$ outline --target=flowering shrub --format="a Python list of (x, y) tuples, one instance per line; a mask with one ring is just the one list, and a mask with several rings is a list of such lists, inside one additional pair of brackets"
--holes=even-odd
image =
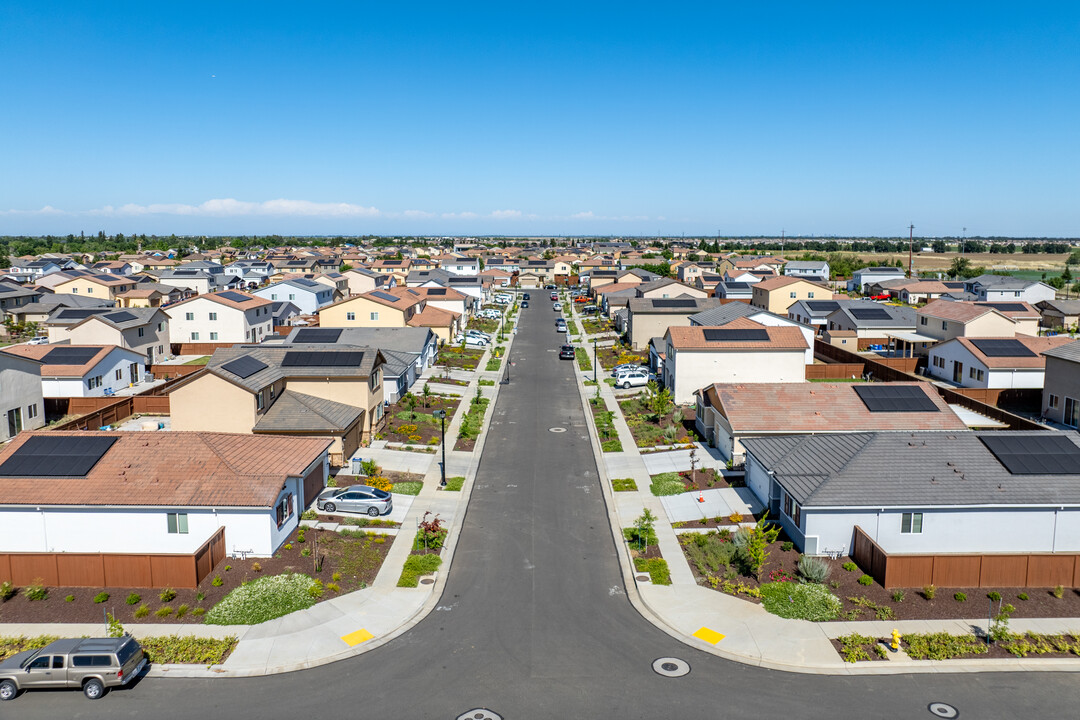
[(422, 442), (422, 436), (416, 434), (412, 434), (408, 436), (409, 442), (418, 443)]
[(788, 572), (782, 567), (769, 571), (769, 579), (773, 582), (793, 582), (796, 580), (795, 576)]
[(734, 524), (738, 524), (743, 521), (743, 517), (741, 513), (737, 512), (732, 512), (729, 516), (729, 521)]
[(311, 595), (312, 578), (295, 572), (261, 577), (233, 590), (204, 616), (206, 624), (227, 625), (260, 623), (312, 606), (316, 599)]
[(417, 424), (408, 424), (406, 425), (402, 425), (397, 428), (397, 432), (404, 435), (411, 435), (415, 434), (418, 428)]
[(379, 476), (370, 479), (368, 484), (372, 487), (388, 492), (392, 491), (393, 485), (386, 477)]

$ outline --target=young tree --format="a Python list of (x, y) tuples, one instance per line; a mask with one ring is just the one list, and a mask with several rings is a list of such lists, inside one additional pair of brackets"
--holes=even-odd
[(647, 508), (643, 508), (643, 513), (634, 522), (634, 526), (642, 552), (647, 551), (650, 539), (654, 536), (654, 527), (657, 517)]

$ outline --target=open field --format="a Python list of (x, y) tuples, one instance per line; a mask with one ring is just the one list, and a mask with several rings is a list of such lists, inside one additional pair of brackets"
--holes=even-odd
[[(973, 267), (984, 267), (989, 270), (1038, 272), (1033, 279), (1038, 279), (1044, 270), (1052, 276), (1059, 275), (1069, 254), (1024, 254), (1019, 252), (1010, 254), (967, 253), (962, 256), (968, 259)], [(916, 254), (912, 257), (915, 272), (943, 271), (948, 269), (955, 257), (962, 257), (958, 252)], [(874, 265), (907, 267), (908, 258), (906, 253), (865, 253), (841, 252), (840, 255), (857, 257)]]

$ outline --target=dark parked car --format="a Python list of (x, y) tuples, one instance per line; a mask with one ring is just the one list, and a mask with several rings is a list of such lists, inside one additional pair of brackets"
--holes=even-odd
[(520, 308), (524, 309), (529, 307), (529, 303), (528, 300), (523, 300), (520, 304)]
[(530, 299), (530, 294), (528, 293), (524, 293), (523, 296), (523, 300), (527, 300), (526, 301)]
[(562, 345), (559, 354), (559, 358), (562, 359), (573, 360), (575, 357), (575, 348), (571, 345)]

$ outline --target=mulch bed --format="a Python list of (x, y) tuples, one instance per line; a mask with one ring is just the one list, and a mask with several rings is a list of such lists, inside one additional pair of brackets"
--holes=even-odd
[(741, 487), (745, 484), (742, 478), (733, 478), (731, 482), (720, 471), (713, 468), (699, 468), (694, 471), (693, 476), (689, 470), (677, 473), (682, 480), (687, 491), (737, 487)]
[(606, 370), (610, 370), (615, 366), (622, 363), (635, 362), (643, 364), (647, 361), (647, 355), (639, 352), (633, 352), (623, 347), (616, 345), (614, 346), (598, 348), (598, 360), (601, 366)]
[(432, 376), (428, 382), (442, 384), (458, 386), (469, 386), (469, 381), (453, 379), (452, 378), (438, 377)]
[[(864, 573), (862, 569), (851, 571), (844, 570), (842, 564), (853, 561), (848, 556), (834, 560), (822, 558), (832, 569), (825, 584), (844, 604), (837, 620), (878, 620), (875, 608), (859, 606), (847, 598), (861, 598), (879, 607), (891, 608), (892, 615), (889, 620), (949, 619), (981, 618), (987, 616), (989, 603), (987, 595), (990, 591), (999, 591), (1004, 602), (1015, 607), (1011, 619), (1031, 618), (1080, 617), (1080, 591), (1066, 587), (1063, 598), (1055, 598), (1049, 588), (937, 588), (933, 601), (925, 599), (921, 588), (903, 589), (903, 600), (893, 601), (893, 590), (887, 590), (876, 582), (866, 586), (857, 582)], [(797, 565), (800, 553), (795, 550), (783, 551), (782, 544), (789, 539), (782, 531), (776, 541), (769, 545), (770, 556), (762, 571), (761, 580), (740, 574), (737, 581), (753, 588), (770, 581), (770, 575), (782, 572), (797, 577)], [(954, 599), (954, 593), (965, 593), (967, 600), (961, 603)], [(689, 563), (696, 579), (704, 581), (694, 565)], [(685, 524), (685, 528), (702, 527), (694, 522)], [(1026, 593), (1028, 600), (1018, 599), (1019, 593)], [(738, 595), (741, 599), (760, 602), (744, 595)]]
[(441, 349), (436, 364), (439, 366), (451, 368), (458, 368), (468, 370), (475, 370), (479, 363), (481, 356), (486, 352), (482, 349), (453, 347), (445, 344)]
[[(639, 448), (647, 448), (659, 445), (671, 444), (663, 436), (664, 428), (674, 424), (678, 429), (675, 442), (682, 444), (698, 439), (698, 435), (695, 428), (696, 412), (694, 408), (680, 408), (674, 407), (656, 420), (652, 420), (652, 412), (646, 407), (644, 393), (640, 393), (635, 396), (619, 400), (618, 404)], [(673, 419), (676, 413), (681, 414), (681, 422), (675, 423)]]
[[(382, 470), (380, 475), (388, 479), (392, 483), (404, 482), (408, 481), (415, 482), (423, 482), (425, 475), (418, 473), (410, 473), (402, 471)], [(358, 476), (343, 474), (339, 474), (334, 478), (338, 487), (354, 485), (366, 485), (372, 478), (365, 476)]]
[(381, 433), (387, 441), (419, 445), (438, 445), (441, 433), (440, 422), (432, 416), (435, 410), (446, 410), (448, 426), (462, 398), (439, 395), (431, 395), (425, 407), (422, 401), (411, 410), (406, 404), (400, 401), (390, 406), (386, 412), (386, 424)]
[[(0, 603), (0, 623), (104, 623), (103, 612), (110, 612), (123, 624), (201, 623), (203, 618), (189, 613), (179, 620), (174, 612), (166, 617), (158, 617), (155, 612), (165, 604), (175, 609), (184, 603), (191, 609), (201, 607), (208, 610), (244, 581), (286, 572), (303, 573), (330, 583), (335, 572), (341, 572), (341, 594), (363, 588), (373, 582), (393, 541), (392, 537), (347, 538), (334, 532), (305, 528), (305, 543), (297, 543), (295, 530), (285, 544), (293, 544), (290, 550), (280, 549), (274, 557), (242, 560), (227, 557), (194, 589), (175, 588), (176, 598), (164, 603), (159, 598), (162, 588), (88, 588), (50, 587), (46, 600), (30, 601), (20, 592), (6, 602)], [(303, 548), (316, 548), (316, 537), (322, 562), (320, 572), (313, 570), (313, 558), (300, 555)], [(134, 612), (143, 602), (150, 608), (150, 615), (135, 618)], [(111, 595), (105, 603), (94, 603), (93, 598), (103, 590)], [(140, 604), (128, 605), (125, 600), (131, 592), (141, 596)], [(339, 594), (327, 591), (321, 600), (326, 600)], [(218, 588), (213, 585), (214, 577), (220, 577), (223, 582)], [(74, 595), (73, 602), (64, 601), (67, 595)], [(201, 592), (204, 597), (200, 601), (196, 595)], [(257, 562), (261, 570), (253, 570)]]

